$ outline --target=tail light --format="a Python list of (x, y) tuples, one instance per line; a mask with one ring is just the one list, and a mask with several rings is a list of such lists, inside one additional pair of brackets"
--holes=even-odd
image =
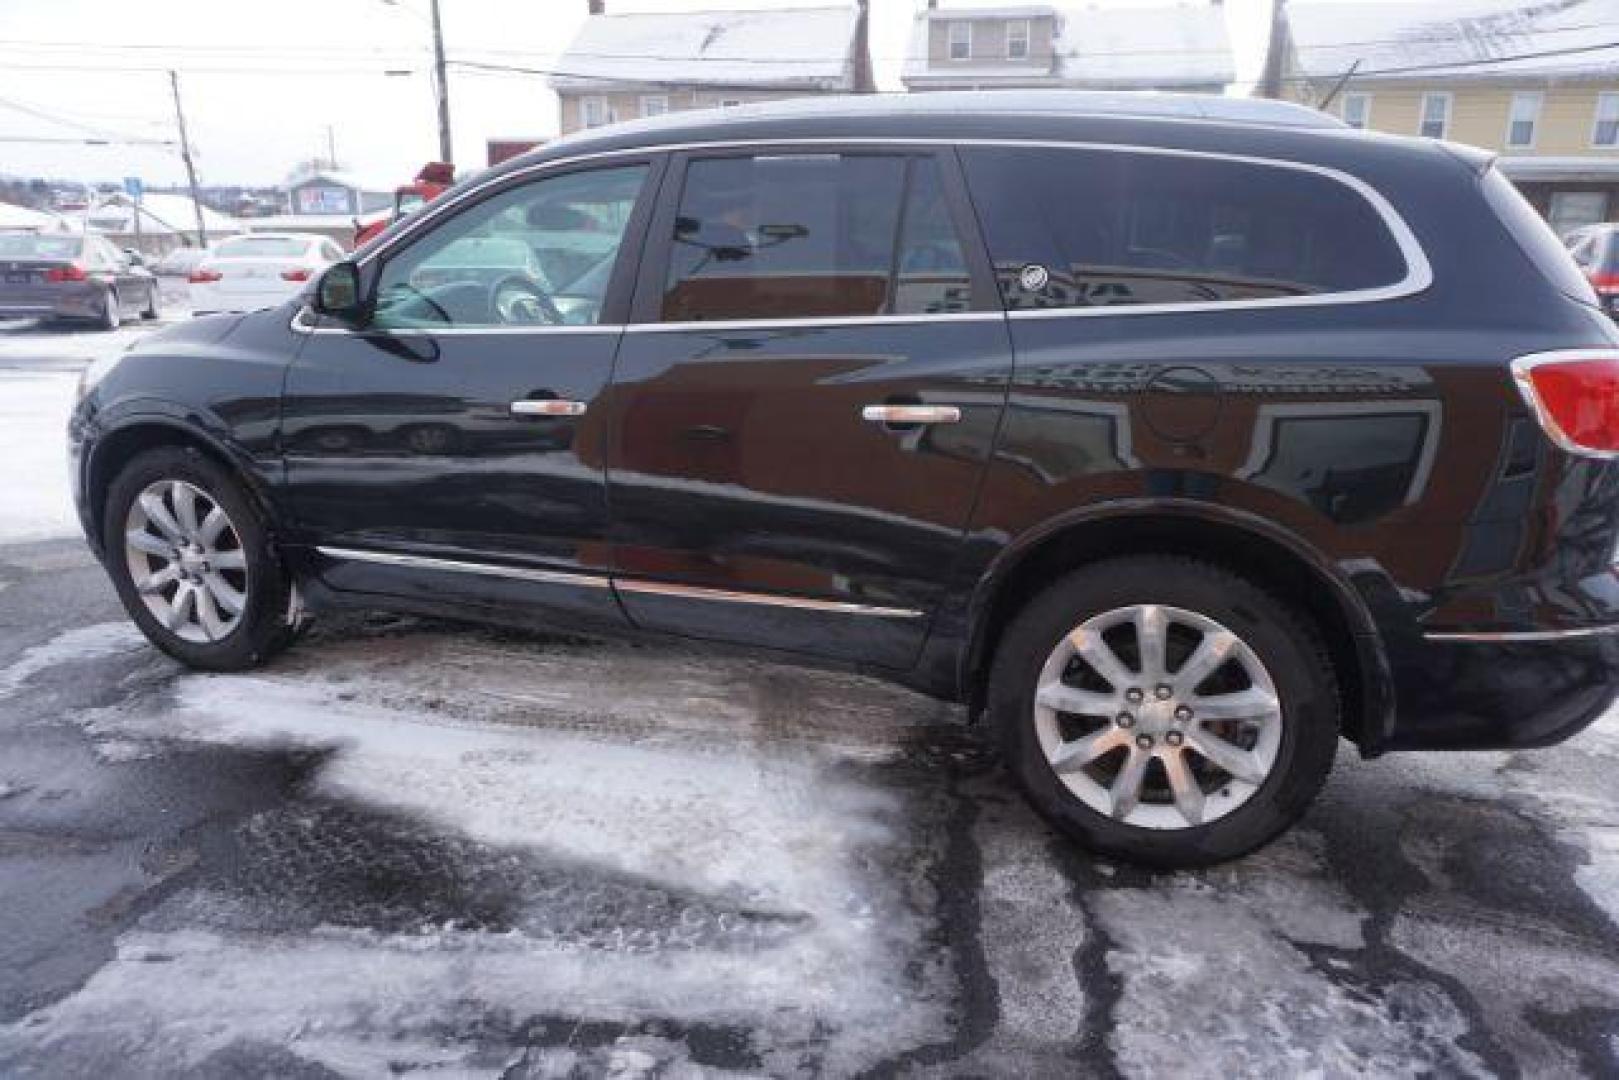
[(197, 284), (215, 283), (221, 280), (223, 275), (218, 271), (204, 268), (200, 268), (192, 271), (187, 278), (190, 283)]
[(282, 279), (293, 282), (301, 282), (309, 280), (311, 275), (309, 269), (305, 268), (293, 268), (281, 272)]
[(1619, 273), (1605, 270), (1591, 272), (1588, 277), (1593, 287), (1600, 293), (1608, 293), (1619, 292)]
[(46, 270), (44, 279), (48, 282), (64, 283), (69, 282), (83, 282), (87, 280), (88, 276), (85, 268), (78, 264), (70, 264), (64, 267), (54, 267)]
[(1522, 394), (1548, 436), (1565, 451), (1586, 456), (1603, 457), (1619, 456), (1619, 349), (1591, 349), (1534, 354), (1513, 361), (1513, 374)]

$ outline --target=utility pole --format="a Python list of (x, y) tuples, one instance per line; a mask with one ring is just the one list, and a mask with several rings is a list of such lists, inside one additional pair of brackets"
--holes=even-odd
[(453, 164), (453, 149), (451, 136), (446, 57), (441, 22), (439, 0), (430, 0), (430, 14), (433, 37), (440, 161)]
[(326, 129), (328, 156), (327, 160), (330, 168), (335, 171), (339, 168), (335, 145), (335, 130), (333, 125), (327, 124)]
[(194, 162), (190, 146), (181, 100), (179, 80), (177, 72), (171, 68), (169, 75), (174, 103), (182, 159), (186, 168), (190, 197), (193, 205), (199, 248), (207, 248), (206, 230)]

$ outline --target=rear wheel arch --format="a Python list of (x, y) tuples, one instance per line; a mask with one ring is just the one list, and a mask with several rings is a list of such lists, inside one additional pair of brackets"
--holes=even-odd
[(978, 585), (970, 613), (971, 633), (962, 668), (962, 686), (973, 713), (981, 710), (999, 637), (1016, 615), (1050, 583), (1087, 564), (1126, 555), (1177, 555), (1224, 567), (1283, 600), (1315, 623), (1328, 650), (1342, 695), (1343, 735), (1374, 753), (1392, 708), (1392, 685), (1387, 662), (1372, 619), (1357, 593), (1302, 541), (1262, 521), (1221, 507), (1161, 505), (1091, 508), (1049, 522), (1006, 550)]

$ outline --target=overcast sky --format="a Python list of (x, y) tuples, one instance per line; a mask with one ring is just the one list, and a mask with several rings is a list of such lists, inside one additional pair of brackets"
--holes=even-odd
[[(410, 177), (422, 162), (437, 156), (430, 81), (430, 36), (421, 0), (39, 0), (0, 0), (0, 173), (107, 181), (138, 174), (152, 185), (180, 182), (184, 173), (176, 152), (162, 147), (86, 146), (79, 139), (107, 137), (173, 140), (174, 124), (167, 69), (179, 68), (188, 122), (203, 182), (277, 184), (301, 160), (325, 155), (329, 125), (340, 162), (387, 188)], [(441, 0), (448, 51), (453, 58), (542, 69), (552, 65), (586, 16), (586, 0)], [(463, 69), (451, 74), (452, 123), (458, 164), (482, 165), (485, 140), (493, 136), (541, 137), (557, 131), (557, 104), (542, 74), (472, 73)], [(898, 74), (917, 0), (873, 0), (872, 52), (880, 88), (899, 89)], [(1227, 0), (1239, 79), (1254, 79), (1262, 59), (1270, 0)], [(609, 12), (805, 6), (818, 0), (608, 0)], [(984, 0), (942, 0), (942, 8), (985, 6)], [(18, 139), (60, 139), (66, 142), (23, 142)]]

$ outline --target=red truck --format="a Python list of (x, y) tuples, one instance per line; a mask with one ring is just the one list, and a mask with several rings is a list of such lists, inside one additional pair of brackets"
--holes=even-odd
[(415, 211), (447, 190), (454, 183), (454, 166), (444, 162), (428, 162), (418, 173), (413, 181), (396, 189), (392, 209), (388, 212), (357, 226), (353, 246), (358, 247), (366, 243), (397, 221)]

